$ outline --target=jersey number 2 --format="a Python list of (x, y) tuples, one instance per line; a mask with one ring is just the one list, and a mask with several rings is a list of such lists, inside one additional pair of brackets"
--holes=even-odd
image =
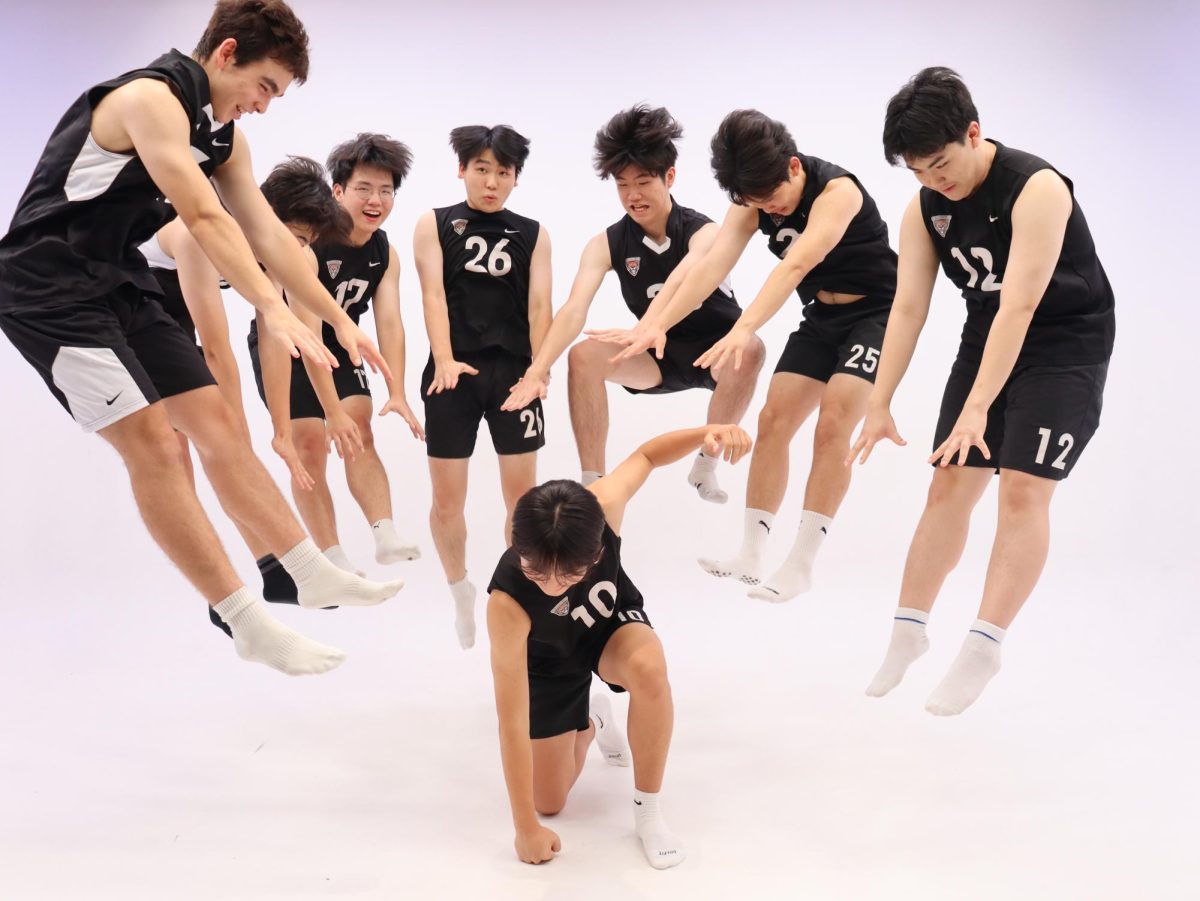
[[(505, 246), (510, 243), (510, 239), (501, 239), (489, 255), (487, 243), (483, 237), (473, 236), (467, 239), (465, 246), (468, 252), (476, 252), (475, 257), (465, 264), (465, 269), (472, 272), (497, 276), (503, 276), (511, 270), (512, 262), (510, 255), (504, 252)], [(480, 263), (487, 254), (486, 268)]]

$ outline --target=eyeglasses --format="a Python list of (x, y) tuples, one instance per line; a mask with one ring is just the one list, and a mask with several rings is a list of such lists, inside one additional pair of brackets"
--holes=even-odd
[(390, 200), (394, 198), (394, 189), (389, 187), (383, 187), (376, 189), (368, 185), (355, 185), (349, 189), (362, 199), (368, 200), (377, 192), (381, 200)]

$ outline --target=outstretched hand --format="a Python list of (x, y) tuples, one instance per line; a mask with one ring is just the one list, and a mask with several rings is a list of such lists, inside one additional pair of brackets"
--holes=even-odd
[(720, 457), (731, 464), (735, 464), (753, 448), (753, 441), (749, 434), (738, 425), (710, 425), (704, 437), (702, 446), (705, 453), (712, 457)]

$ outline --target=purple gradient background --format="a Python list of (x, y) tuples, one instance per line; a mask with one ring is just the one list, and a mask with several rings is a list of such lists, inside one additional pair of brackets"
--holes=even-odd
[[(1101, 430), (1054, 504), (1054, 545), (1045, 577), (1006, 645), (1006, 668), (977, 709), (953, 723), (930, 723), (919, 705), (971, 618), (990, 544), (993, 498), (981, 507), (968, 551), (938, 610), (937, 656), (906, 695), (868, 706), (858, 695), (878, 658), (906, 547), (929, 479), (922, 463), (963, 313), (961, 299), (941, 280), (928, 327), (895, 409), (908, 448), (881, 450), (857, 479), (822, 558), (819, 590), (786, 608), (761, 610), (700, 575), (690, 560), (736, 535), (746, 470), (722, 472), (731, 506), (697, 509), (674, 470), (651, 482), (626, 526), (627, 557), (668, 646), (680, 708), (670, 808), (693, 837), (692, 859), (675, 874), (650, 874), (623, 843), (625, 794), (594, 787), (609, 773), (585, 773), (577, 818), (556, 825), (571, 850), (547, 869), (521, 869), (512, 862), (490, 718), (486, 650), (452, 651), (443, 587), (424, 520), (429, 498), (422, 451), (395, 422), (377, 429), (403, 524), (426, 550), (402, 597), (365, 628), (356, 617), (290, 618), (354, 655), (342, 674), (297, 684), (236, 664), (203, 623), (199, 602), (143, 533), (118, 459), (72, 425), (10, 345), (0, 341), (6, 412), (0, 531), (10, 647), (0, 668), (14, 689), (0, 752), (0, 797), (9, 798), (0, 831), (3, 897), (456, 897), (701, 897), (956, 898), (1192, 898), (1200, 892), (1186, 836), (1196, 804), (1197, 515), (1195, 357), (1200, 321), (1194, 290), (1195, 96), (1200, 9), (1194, 3), (720, 4), (707, 2), (589, 6), (295, 3), (313, 38), (312, 80), (244, 124), (260, 175), (289, 152), (317, 157), (357, 130), (387, 131), (413, 147), (416, 165), (387, 229), (402, 258), (410, 401), (427, 351), (409, 239), (418, 214), (461, 197), (445, 135), (459, 123), (508, 121), (532, 139), (533, 153), (510, 206), (542, 221), (554, 238), (555, 306), (564, 302), (583, 242), (621, 214), (613, 190), (590, 170), (592, 134), (616, 110), (643, 99), (668, 106), (685, 126), (675, 197), (719, 219), (726, 205), (707, 169), (707, 137), (730, 108), (754, 106), (788, 122), (803, 149), (854, 170), (877, 201), (894, 234), (916, 181), (883, 162), (879, 136), (886, 99), (922, 65), (953, 65), (973, 89), (985, 134), (1045, 157), (1072, 178), (1117, 296), (1118, 333)], [(208, 4), (117, 3), (3, 4), (0, 64), (5, 122), (0, 217), (6, 224), (53, 124), (81, 90), (175, 47), (188, 51), (208, 18)], [(706, 399), (695, 392), (656, 400), (612, 395), (611, 458), (658, 430), (701, 420)], [(483, 453), (472, 474), (470, 567), (479, 583), (500, 550), (494, 463)], [(561, 365), (548, 404), (543, 477), (575, 474)], [(229, 317), (261, 454), (269, 458), (267, 417), (253, 396), (241, 339), (250, 308), (233, 301)], [(755, 242), (733, 274), (740, 301), (748, 304), (774, 260)], [(365, 561), (369, 544), (339, 475), (332, 476), (348, 547)], [(782, 535), (796, 524), (808, 431), (797, 439)], [(592, 308), (593, 327), (628, 321), (611, 279)], [(773, 358), (795, 321), (791, 307), (762, 331)], [(234, 758), (268, 739), (287, 748), (267, 765)], [(218, 511), (218, 528), (243, 572), (253, 567)], [(766, 397), (764, 377), (746, 424)]]

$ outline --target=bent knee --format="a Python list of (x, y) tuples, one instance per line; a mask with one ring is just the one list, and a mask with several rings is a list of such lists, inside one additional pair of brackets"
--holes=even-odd
[(623, 686), (632, 693), (655, 696), (670, 695), (670, 687), (665, 659), (660, 652), (636, 656), (627, 663), (624, 675), (627, 684)]
[(534, 796), (534, 804), (536, 812), (541, 816), (554, 816), (561, 812), (565, 806), (568, 792), (560, 790), (540, 790), (535, 787)]
[(568, 371), (577, 375), (596, 375), (601, 376), (611, 368), (607, 358), (611, 355), (610, 349), (601, 343), (594, 340), (589, 339), (572, 346), (568, 353)]

